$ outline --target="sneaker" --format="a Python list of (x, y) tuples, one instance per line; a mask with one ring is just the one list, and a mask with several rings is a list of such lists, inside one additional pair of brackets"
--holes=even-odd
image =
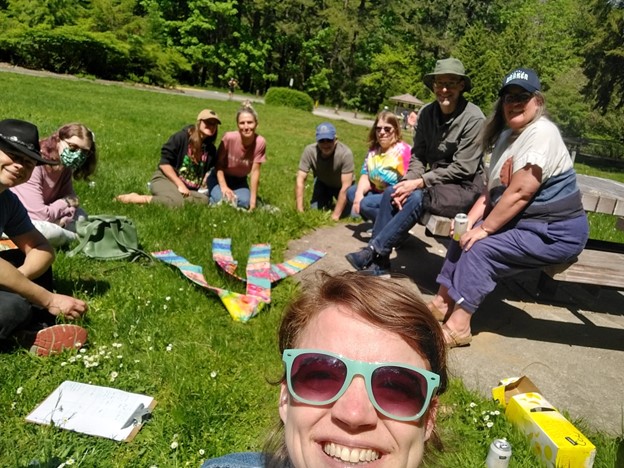
[(390, 276), (390, 260), (388, 256), (381, 256), (377, 255), (369, 267), (360, 271), (361, 274), (369, 276)]
[(30, 347), (30, 352), (38, 356), (47, 356), (61, 353), (65, 349), (78, 349), (82, 347), (87, 340), (87, 330), (77, 325), (65, 324), (55, 325), (43, 329), (37, 332), (34, 338), (34, 341)]
[(345, 256), (349, 263), (358, 271), (363, 270), (370, 266), (373, 261), (374, 257), (374, 253), (373, 249), (369, 247), (366, 247), (357, 252), (350, 253)]

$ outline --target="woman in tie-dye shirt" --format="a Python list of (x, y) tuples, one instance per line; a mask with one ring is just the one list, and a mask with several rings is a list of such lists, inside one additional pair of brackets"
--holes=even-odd
[(388, 186), (392, 186), (402, 179), (407, 170), (411, 154), (411, 149), (409, 145), (402, 141), (402, 134), (398, 119), (392, 112), (383, 111), (377, 115), (369, 134), (369, 151), (364, 161), (357, 186), (352, 186), (347, 192), (347, 198), (352, 204), (352, 215), (359, 215), (366, 220), (375, 221), (383, 192)]

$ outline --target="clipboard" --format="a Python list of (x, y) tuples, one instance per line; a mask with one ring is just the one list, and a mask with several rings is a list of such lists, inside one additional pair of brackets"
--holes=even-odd
[(26, 417), (26, 421), (46, 425), (54, 425), (60, 428), (86, 434), (107, 438), (118, 441), (131, 441), (136, 435), (143, 425), (151, 416), (152, 411), (157, 403), (153, 397), (112, 388), (71, 381), (64, 381), (41, 403), (30, 413)]

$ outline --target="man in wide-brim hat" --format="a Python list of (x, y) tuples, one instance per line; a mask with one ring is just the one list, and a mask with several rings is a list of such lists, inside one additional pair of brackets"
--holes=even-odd
[[(54, 250), (42, 234), (34, 228), (24, 207), (9, 189), (27, 181), (36, 165), (49, 163), (40, 154), (38, 129), (34, 124), (19, 120), (10, 119), (0, 121), (0, 229), (18, 248), (0, 252), (0, 349), (12, 346), (11, 338), (18, 332), (22, 343), (28, 345), (35, 354), (44, 355), (59, 352), (64, 348), (78, 347), (86, 341), (87, 331), (77, 325), (54, 325), (54, 316), (61, 315), (70, 320), (76, 319), (86, 312), (87, 306), (84, 301), (52, 292), (52, 280), (51, 265), (54, 259)], [(43, 325), (33, 329), (33, 322), (47, 321), (50, 326)]]
[(390, 254), (394, 248), (409, 237), (409, 231), (418, 221), (425, 212), (452, 217), (469, 209), (480, 194), (483, 185), (481, 161), (482, 157), (479, 136), (485, 117), (477, 106), (467, 101), (463, 94), (473, 87), (461, 61), (452, 57), (437, 61), (433, 72), (424, 75), (423, 82), (435, 95), (436, 100), (423, 107), (419, 113), (408, 171), (400, 182), (385, 191), (380, 204), (379, 213), (374, 225), (372, 237), (367, 247), (346, 256), (352, 267), (372, 275), (382, 275), (390, 272)]

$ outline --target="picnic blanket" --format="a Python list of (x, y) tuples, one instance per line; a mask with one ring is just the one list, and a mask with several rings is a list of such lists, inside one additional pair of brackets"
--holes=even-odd
[(183, 275), (195, 283), (218, 295), (234, 321), (246, 322), (259, 313), (264, 304), (270, 303), (272, 283), (293, 275), (306, 268), (323, 257), (325, 252), (310, 249), (285, 262), (274, 265), (270, 264), (270, 244), (254, 244), (251, 248), (246, 269), (246, 278), (242, 278), (236, 273), (238, 262), (233, 258), (231, 250), (231, 239), (213, 239), (213, 259), (222, 270), (237, 279), (246, 283), (246, 294), (241, 294), (211, 285), (205, 280), (202, 267), (191, 263), (171, 250), (153, 252), (152, 256), (179, 269)]

